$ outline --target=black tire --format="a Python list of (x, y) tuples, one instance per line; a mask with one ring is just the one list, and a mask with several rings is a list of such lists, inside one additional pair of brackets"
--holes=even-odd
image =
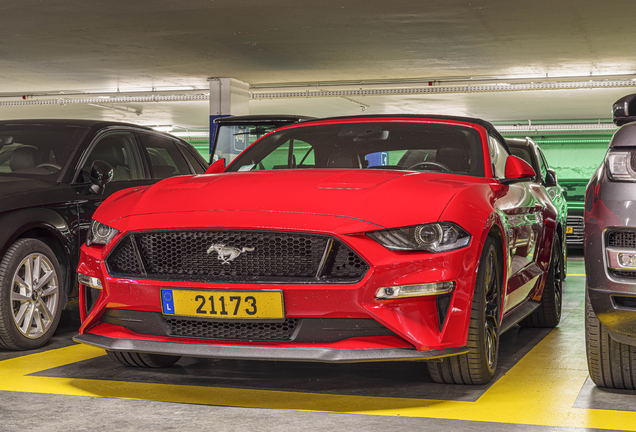
[(521, 327), (532, 328), (555, 328), (559, 323), (561, 318), (563, 291), (563, 283), (564, 269), (563, 254), (559, 238), (555, 238), (552, 250), (550, 266), (540, 306), (531, 314), (518, 323)]
[(593, 310), (586, 291), (585, 319), (586, 337), (586, 349), (588, 368), (591, 379), (597, 386), (601, 387), (632, 390), (636, 389), (636, 347), (620, 343), (611, 338), (608, 331), (598, 319)]
[(167, 368), (173, 366), (182, 356), (176, 356), (131, 352), (120, 352), (106, 351), (107, 355), (112, 359), (128, 367), (147, 368)]
[(439, 383), (454, 384), (485, 384), (490, 382), (494, 376), (497, 365), (499, 345), (499, 323), (501, 309), (502, 277), (501, 261), (493, 240), (489, 237), (485, 244), (480, 260), (473, 299), (467, 345), (470, 351), (466, 354), (444, 358), (441, 362), (427, 362), (428, 372), (433, 380)]
[(55, 332), (61, 318), (64, 293), (63, 279), (59, 263), (53, 251), (44, 243), (35, 239), (20, 239), (10, 246), (0, 263), (0, 348), (12, 350), (28, 350), (40, 348), (46, 344)]

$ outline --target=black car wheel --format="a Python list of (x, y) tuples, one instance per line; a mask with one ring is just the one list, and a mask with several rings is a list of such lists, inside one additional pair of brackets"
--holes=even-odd
[(132, 352), (119, 352), (107, 351), (107, 355), (112, 359), (128, 367), (151, 368), (165, 368), (173, 366), (182, 356), (176, 356), (152, 354)]
[(551, 261), (544, 290), (539, 308), (535, 310), (532, 314), (525, 318), (519, 323), (522, 327), (541, 328), (554, 328), (559, 324), (561, 316), (563, 291), (564, 264), (561, 243), (558, 237), (553, 242), (552, 254)]
[(585, 305), (586, 309), (585, 319), (586, 337), (586, 349), (588, 368), (591, 379), (597, 386), (601, 387), (632, 390), (636, 389), (636, 347), (620, 343), (611, 338), (608, 331), (598, 319), (591, 305), (587, 292)]
[(480, 261), (473, 300), (467, 346), (471, 350), (466, 354), (444, 358), (439, 362), (431, 362), (427, 363), (429, 373), (435, 382), (439, 383), (456, 384), (485, 384), (491, 381), (494, 376), (497, 364), (499, 344), (499, 320), (501, 313), (501, 277), (502, 273), (501, 264), (493, 240), (489, 238), (485, 244)]
[(51, 338), (57, 327), (61, 316), (63, 292), (62, 287), (62, 276), (57, 258), (51, 249), (44, 243), (35, 239), (20, 239), (10, 247), (0, 263), (0, 348), (15, 350), (35, 349), (41, 347)]

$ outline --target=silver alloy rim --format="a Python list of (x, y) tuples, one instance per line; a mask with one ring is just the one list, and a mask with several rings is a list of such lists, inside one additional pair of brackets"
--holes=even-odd
[(54, 267), (50, 261), (45, 255), (38, 253), (33, 253), (24, 258), (18, 267), (13, 277), (11, 296), (14, 323), (22, 335), (30, 339), (36, 339), (46, 334), (53, 323), (57, 310), (59, 290), (58, 278)]

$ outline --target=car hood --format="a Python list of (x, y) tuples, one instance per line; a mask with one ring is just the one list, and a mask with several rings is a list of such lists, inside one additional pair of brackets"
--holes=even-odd
[(55, 187), (58, 183), (21, 177), (7, 176), (0, 175), (0, 212), (9, 211), (42, 204), (52, 197), (47, 192), (43, 192)]
[(404, 171), (370, 170), (308, 169), (225, 173), (221, 174), (170, 178), (143, 189), (125, 191), (112, 197), (106, 204), (100, 207), (96, 218), (119, 229), (118, 222), (130, 217), (163, 214), (211, 212), (249, 212), (254, 217), (259, 215), (268, 218), (274, 213), (340, 217), (368, 223), (382, 228), (413, 225), (421, 223), (437, 221), (450, 200), (459, 192), (478, 184), (487, 183), (484, 178), (434, 173), (421, 173)]

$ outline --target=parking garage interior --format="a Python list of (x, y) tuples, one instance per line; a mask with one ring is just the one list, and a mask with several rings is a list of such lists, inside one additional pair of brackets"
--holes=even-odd
[(491, 122), (504, 138), (531, 138), (539, 145), (563, 189), (568, 204), (567, 265), (561, 322), (554, 330), (515, 326), (502, 336), (497, 373), (491, 384), (468, 386), (436, 384), (421, 362), (316, 363), (184, 357), (171, 369), (130, 369), (109, 360), (104, 350), (73, 342), (81, 322), (77, 307), (66, 308), (57, 332), (45, 347), (28, 351), (0, 351), (0, 431), (124, 430), (334, 431), (436, 430), (547, 431), (636, 430), (636, 390), (601, 389), (590, 380), (586, 358), (584, 321), (586, 281), (583, 241), (585, 187), (603, 160), (616, 127), (611, 120), (611, 105), (619, 98), (636, 92), (636, 62), (631, 43), (635, 36), (631, 1), (599, 2), (595, 0), (512, 2), (493, 0), (411, 1), (348, 0), (302, 1), (127, 1), (26, 0), (0, 3), (0, 119), (91, 119), (132, 123), (167, 132), (192, 144), (205, 159), (212, 162), (216, 118), (244, 115), (296, 115), (320, 118), (369, 114), (429, 114), (477, 117)]

